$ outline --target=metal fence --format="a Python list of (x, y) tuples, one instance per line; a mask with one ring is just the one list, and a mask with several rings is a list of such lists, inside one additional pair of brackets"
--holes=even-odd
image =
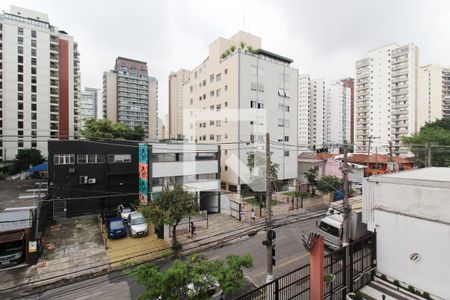
[[(324, 299), (339, 300), (344, 299), (348, 293), (359, 289), (368, 283), (372, 280), (375, 272), (376, 252), (376, 235), (372, 234), (359, 240), (353, 242), (348, 246), (331, 253), (324, 257), (324, 274), (334, 274), (334, 280), (324, 285)], [(288, 300), (292, 299), (305, 300), (310, 300), (310, 265), (307, 264), (269, 283), (267, 283), (237, 298), (240, 300), (257, 300), (261, 299), (276, 300)], [(351, 284), (347, 284), (350, 280)]]
[(233, 200), (230, 199), (230, 215), (236, 219), (240, 221), (241, 221), (241, 218), (242, 204)]

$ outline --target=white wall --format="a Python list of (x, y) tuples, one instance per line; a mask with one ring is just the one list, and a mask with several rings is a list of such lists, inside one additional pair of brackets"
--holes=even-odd
[[(449, 287), (450, 279), (450, 226), (445, 224), (423, 221), (423, 220), (381, 211), (375, 211), (376, 226), (377, 234), (377, 270), (382, 273), (388, 276), (445, 299), (450, 299), (450, 291)], [(412, 253), (416, 253), (420, 254), (420, 261), (414, 262), (408, 258)]]
[(199, 174), (203, 174), (218, 173), (218, 160), (211, 160), (209, 161), (196, 161), (174, 162), (154, 162), (152, 165), (152, 177), (155, 178), (159, 177), (178, 176), (192, 175)]

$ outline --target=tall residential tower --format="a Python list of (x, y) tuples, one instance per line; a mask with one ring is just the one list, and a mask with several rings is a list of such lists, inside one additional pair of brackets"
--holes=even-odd
[(209, 46), (209, 56), (193, 69), (189, 80), (184, 86), (183, 96), (184, 106), (183, 126), (185, 138), (192, 142), (221, 144), (221, 173), (222, 187), (231, 191), (244, 192), (248, 187), (250, 174), (247, 165), (248, 154), (264, 150), (266, 133), (270, 133), (272, 160), (279, 165), (278, 177), (285, 185), (294, 184), (297, 174), (298, 70), (291, 66), (293, 60), (271, 52), (261, 49), (261, 38), (242, 31), (229, 38), (218, 38)]
[(178, 72), (172, 72), (169, 76), (169, 120), (168, 124), (165, 124), (166, 129), (168, 125), (169, 137), (171, 139), (179, 139), (183, 138), (183, 85), (189, 81), (190, 71), (181, 68)]
[(80, 110), (81, 120), (81, 128), (85, 127), (85, 122), (89, 119), (97, 119), (97, 106), (100, 100), (101, 90), (95, 88), (85, 87), (81, 94)]
[(115, 123), (122, 123), (132, 128), (139, 126), (143, 127), (147, 138), (154, 139), (158, 139), (158, 117), (157, 113), (158, 101), (158, 84), (157, 79), (148, 75), (147, 63), (129, 58), (117, 57), (114, 70), (104, 72), (103, 79), (103, 116)]
[(47, 15), (27, 9), (11, 6), (9, 13), (0, 14), (0, 161), (13, 160), (19, 149), (30, 148), (37, 148), (47, 157), (47, 140), (75, 138), (79, 135), (80, 118), (79, 111), (80, 89), (80, 71), (78, 45), (70, 35), (51, 24)]
[(371, 146), (370, 151), (387, 152), (389, 143), (392, 142), (394, 154), (406, 153), (408, 148), (402, 147), (401, 138), (415, 133), (417, 129), (416, 120), (417, 104), (418, 56), (419, 49), (413, 44), (399, 47), (396, 43), (367, 52), (366, 57), (356, 62), (355, 99), (355, 152), (368, 152), (369, 142)]

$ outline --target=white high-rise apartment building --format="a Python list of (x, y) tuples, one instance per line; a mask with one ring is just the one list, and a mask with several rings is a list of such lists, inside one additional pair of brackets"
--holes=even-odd
[(172, 72), (169, 76), (169, 123), (165, 124), (169, 131), (169, 137), (172, 139), (179, 139), (183, 138), (183, 85), (189, 81), (190, 71), (181, 68), (178, 72)]
[(80, 86), (80, 74), (78, 46), (74, 39), (65, 32), (50, 24), (48, 15), (23, 8), (11, 6), (9, 13), (0, 14), (0, 161), (14, 159), (19, 149), (32, 148), (37, 148), (47, 157), (47, 139), (65, 139), (78, 137), (80, 117), (79, 112)]
[(351, 89), (345, 86), (342, 81), (330, 81), (327, 86), (326, 93), (326, 122), (325, 126), (326, 130), (326, 136), (325, 138), (327, 146), (334, 144), (342, 144), (350, 142), (351, 111)]
[(299, 74), (299, 92), (298, 115), (298, 141), (299, 147), (304, 148), (309, 148), (310, 146), (309, 139), (310, 141), (310, 89), (311, 85), (310, 76), (307, 74)]
[(299, 136), (299, 145), (313, 150), (317, 150), (328, 147), (332, 144), (341, 144), (345, 142), (350, 142), (350, 136), (351, 114), (350, 110), (351, 100), (351, 89), (345, 86), (342, 81), (336, 81), (320, 79), (310, 79), (309, 75), (299, 75), (299, 126), (298, 130)]
[(115, 123), (121, 123), (126, 125), (131, 128), (139, 126), (143, 127), (146, 137), (155, 140), (158, 138), (158, 83), (157, 79), (148, 75), (147, 63), (129, 58), (117, 57), (114, 70), (104, 72), (103, 79), (103, 117), (108, 119)]
[(417, 130), (418, 130), (427, 123), (433, 122), (444, 117), (450, 117), (450, 68), (446, 68), (436, 64), (433, 64), (420, 67), (419, 74), (419, 91), (417, 111)]
[(241, 189), (247, 188), (249, 173), (247, 166), (247, 154), (264, 149), (266, 132), (270, 133), (272, 157), (272, 161), (279, 165), (278, 179), (286, 184), (293, 184), (297, 176), (298, 70), (290, 66), (293, 60), (261, 49), (261, 38), (245, 32), (238, 32), (229, 39), (219, 38), (209, 46), (209, 55), (200, 65), (193, 69), (189, 80), (184, 86), (183, 96), (184, 108), (184, 137), (191, 142), (221, 144), (221, 173), (222, 187), (231, 191), (241, 192)]
[(86, 120), (91, 119), (97, 119), (97, 108), (98, 102), (101, 96), (101, 90), (95, 88), (85, 87), (84, 91), (81, 92), (80, 110), (81, 120), (81, 128), (84, 128)]
[(392, 142), (394, 153), (398, 154), (407, 152), (407, 148), (401, 147), (401, 137), (416, 133), (417, 96), (418, 64), (419, 50), (415, 45), (411, 44), (402, 47), (394, 44), (375, 49), (368, 52), (365, 58), (356, 62), (355, 99), (355, 153), (367, 152), (370, 142), (370, 151), (387, 152), (389, 142)]

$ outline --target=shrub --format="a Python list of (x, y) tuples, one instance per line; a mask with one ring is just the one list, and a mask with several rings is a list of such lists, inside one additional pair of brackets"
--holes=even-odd
[(426, 299), (431, 299), (430, 294), (427, 292), (425, 290), (422, 294), (422, 296)]
[(394, 280), (393, 283), (395, 286), (399, 287), (400, 285), (399, 281), (398, 280)]
[(408, 287), (408, 291), (409, 291), (413, 293), (417, 292), (416, 291), (414, 287), (410, 285)]
[(381, 277), (382, 280), (387, 281), (387, 279), (386, 275), (382, 274)]
[(352, 299), (359, 300), (363, 300), (364, 298), (364, 294), (362, 292), (358, 291), (355, 292), (351, 294), (349, 294), (349, 297)]

